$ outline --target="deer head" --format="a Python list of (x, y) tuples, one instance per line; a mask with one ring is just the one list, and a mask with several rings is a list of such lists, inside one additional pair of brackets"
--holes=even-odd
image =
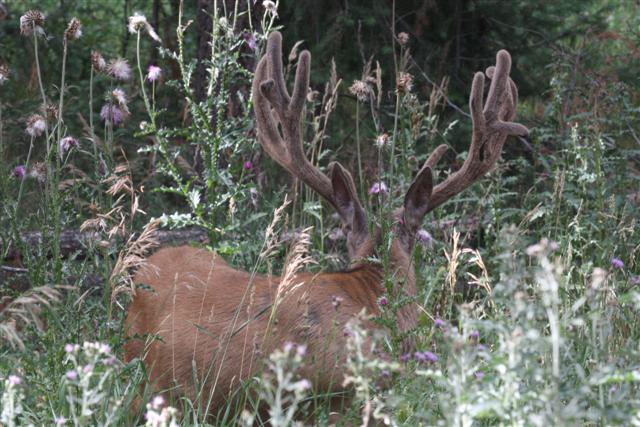
[[(303, 150), (303, 110), (309, 83), (311, 57), (308, 51), (303, 51), (299, 57), (292, 94), (287, 92), (282, 63), (282, 35), (275, 31), (269, 37), (265, 54), (258, 64), (253, 83), (253, 98), (258, 131), (258, 141), (267, 153), (285, 169), (320, 195), (335, 209), (340, 216), (347, 239), (347, 245), (350, 258), (354, 261), (369, 255), (376, 243), (370, 234), (366, 213), (357, 196), (356, 187), (350, 173), (337, 161), (329, 164), (329, 178), (308, 160)], [(437, 147), (417, 174), (406, 193), (403, 206), (395, 212), (395, 235), (397, 242), (393, 247), (402, 249), (404, 258), (411, 252), (416, 233), (426, 214), (469, 186), (491, 169), (498, 159), (508, 135), (526, 135), (528, 131), (523, 125), (511, 122), (515, 116), (517, 101), (517, 88), (510, 78), (511, 58), (507, 51), (502, 50), (498, 53), (496, 66), (486, 69), (486, 76), (492, 80), (488, 96), (483, 106), (483, 96), (485, 77), (481, 72), (475, 73), (470, 100), (470, 106), (473, 125), (473, 134), (469, 153), (462, 167), (440, 184), (433, 186), (433, 168), (447, 150), (446, 144)]]

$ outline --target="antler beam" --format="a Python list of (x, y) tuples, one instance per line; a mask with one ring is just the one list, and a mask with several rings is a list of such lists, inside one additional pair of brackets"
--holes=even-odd
[(285, 82), (282, 61), (282, 36), (278, 31), (270, 35), (267, 44), (267, 52), (258, 64), (253, 82), (253, 96), (259, 142), (268, 155), (293, 175), (317, 192), (337, 209), (330, 179), (309, 161), (304, 153), (302, 142), (302, 116), (309, 82), (311, 54), (306, 50), (300, 53), (292, 96), (288, 93)]
[[(480, 177), (489, 171), (498, 160), (507, 137), (511, 135), (526, 136), (529, 130), (521, 124), (510, 121), (515, 118), (518, 95), (516, 86), (509, 76), (511, 65), (511, 57), (506, 50), (500, 50), (497, 55), (496, 67), (489, 67), (486, 71), (486, 75), (491, 81), (489, 92), (483, 108), (483, 97), (485, 77), (482, 72), (476, 73), (473, 80), (470, 99), (470, 107), (473, 126), (473, 134), (468, 155), (463, 165), (460, 169), (434, 188), (427, 213), (434, 209), (475, 182)], [(423, 167), (433, 168), (447, 149), (445, 145), (441, 145), (430, 155)]]

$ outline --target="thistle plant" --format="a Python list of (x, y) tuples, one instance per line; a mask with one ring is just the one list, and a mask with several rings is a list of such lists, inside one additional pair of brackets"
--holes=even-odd
[[(306, 346), (287, 342), (282, 349), (277, 349), (272, 352), (267, 363), (267, 368), (263, 374), (261, 381), (257, 385), (258, 391), (262, 401), (268, 406), (269, 422), (272, 426), (282, 427), (301, 424), (294, 421), (302, 403), (312, 386), (310, 380), (297, 378), (296, 372), (303, 364), (303, 360), (306, 353)], [(245, 425), (252, 425), (251, 417), (244, 415)]]

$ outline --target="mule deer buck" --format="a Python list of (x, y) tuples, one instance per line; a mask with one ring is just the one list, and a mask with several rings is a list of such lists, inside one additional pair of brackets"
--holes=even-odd
[[(379, 314), (378, 299), (384, 292), (382, 266), (363, 261), (374, 256), (381, 237), (377, 226), (370, 228), (351, 174), (337, 162), (330, 164), (326, 175), (306, 158), (303, 146), (302, 116), (309, 84), (310, 54), (306, 51), (300, 53), (292, 95), (288, 93), (283, 72), (281, 35), (275, 31), (268, 40), (266, 53), (257, 66), (253, 83), (253, 97), (259, 143), (272, 159), (326, 200), (339, 213), (346, 236), (351, 265), (348, 271), (321, 274), (299, 273), (293, 281), (301, 284), (287, 294), (275, 314), (276, 327), (269, 330), (269, 309), (273, 304), (280, 278), (256, 276), (234, 269), (213, 252), (187, 246), (163, 248), (148, 258), (147, 267), (138, 272), (135, 283), (150, 285), (154, 292), (138, 291), (129, 309), (126, 326), (130, 339), (125, 346), (126, 360), (141, 358), (146, 366), (153, 390), (158, 393), (169, 391), (208, 403), (207, 410), (215, 414), (242, 381), (253, 376), (262, 366), (260, 358), (286, 342), (304, 343), (307, 347), (307, 364), (302, 374), (311, 380), (315, 391), (339, 391), (342, 382), (345, 347), (344, 325), (364, 309), (371, 314)], [(415, 273), (410, 261), (415, 235), (426, 214), (469, 186), (490, 170), (498, 159), (508, 135), (526, 135), (527, 128), (514, 122), (518, 91), (510, 76), (511, 56), (504, 49), (497, 54), (497, 64), (485, 72), (492, 82), (483, 106), (485, 76), (480, 71), (474, 75), (470, 99), (473, 133), (468, 154), (462, 168), (434, 187), (432, 170), (447, 148), (440, 145), (428, 158), (406, 192), (403, 205), (394, 212), (394, 225), (390, 261), (396, 294), (412, 298), (416, 296)], [(405, 336), (401, 351), (410, 351), (415, 343), (409, 332), (416, 326), (418, 305), (413, 301), (400, 308), (397, 314), (397, 330)], [(160, 338), (145, 341), (139, 337), (147, 335)]]

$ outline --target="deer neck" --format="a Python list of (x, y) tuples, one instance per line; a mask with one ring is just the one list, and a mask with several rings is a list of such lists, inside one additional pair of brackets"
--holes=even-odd
[[(409, 299), (411, 301), (398, 309), (396, 314), (397, 328), (398, 332), (403, 335), (415, 328), (417, 323), (418, 311), (418, 304), (414, 301), (417, 294), (415, 272), (410, 255), (402, 248), (400, 243), (396, 240), (391, 247), (389, 271), (393, 278), (393, 293), (396, 299), (405, 300)], [(352, 268), (360, 268), (369, 270), (376, 273), (375, 276), (379, 278), (376, 288), (377, 291), (376, 298), (383, 296), (386, 292), (384, 285), (385, 272), (382, 266), (378, 264), (372, 264), (366, 260), (375, 254), (373, 243), (367, 247), (363, 247), (362, 250), (355, 259), (360, 260), (352, 263)], [(402, 351), (407, 352), (412, 351), (414, 347), (414, 339), (410, 337), (403, 339)]]

